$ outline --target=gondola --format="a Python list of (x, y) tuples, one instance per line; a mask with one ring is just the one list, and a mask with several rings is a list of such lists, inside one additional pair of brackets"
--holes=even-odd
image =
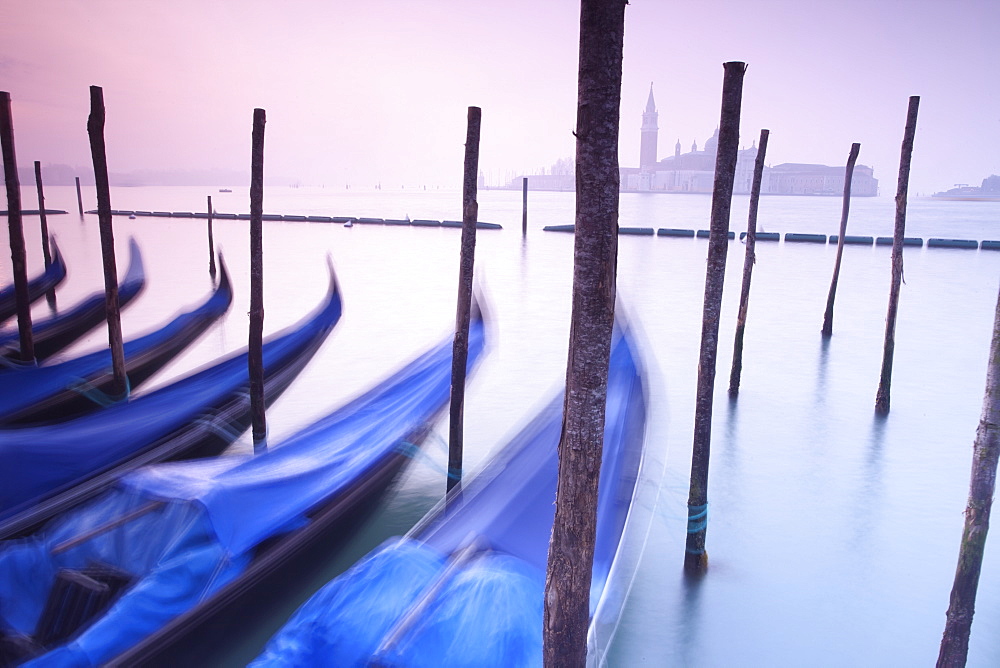
[[(107, 396), (113, 381), (111, 350), (106, 347), (96, 352), (56, 364), (19, 368), (0, 375), (0, 427), (65, 421), (105, 406), (122, 397)], [(189, 311), (180, 313), (159, 329), (124, 343), (125, 369), (130, 389), (135, 389), (191, 344), (226, 312), (231, 304), (233, 295), (228, 273), (220, 257), (221, 276), (217, 287), (203, 303)]]
[[(261, 590), (287, 587), (300, 573), (299, 563), (318, 547), (327, 554), (344, 535), (345, 526), (367, 512), (413, 454), (411, 448), (428, 432), (430, 422), (449, 401), (453, 339), (449, 338), (361, 396), (259, 456), (234, 456), (148, 467), (126, 476), (113, 488), (72, 513), (64, 515), (28, 539), (0, 545), (0, 618), (6, 624), (7, 646), (26, 652), (50, 650), (38, 660), (43, 665), (156, 665), (178, 665), (169, 650), (197, 645), (190, 637), (235, 610), (260, 607)], [(482, 318), (475, 318), (470, 328), (468, 365), (472, 366), (481, 355), (485, 339)], [(69, 591), (95, 601), (96, 612), (75, 616), (76, 610), (56, 605)], [(112, 583), (121, 592), (112, 604), (102, 593), (91, 599), (85, 578)]]
[[(58, 314), (46, 319), (32, 322), (32, 332), (35, 361), (41, 363), (60, 352), (106, 320), (105, 291), (101, 290)], [(129, 264), (125, 275), (118, 285), (119, 307), (123, 308), (134, 300), (145, 288), (145, 275), (140, 248), (132, 238), (129, 243), (130, 255)], [(16, 327), (0, 332), (0, 371), (19, 368), (19, 335)], [(11, 363), (7, 366), (3, 365), (4, 358)]]
[[(217, 455), (238, 438), (251, 422), (247, 353), (239, 353), (158, 390), (65, 423), (0, 431), (0, 540), (21, 535), (101, 492), (126, 472), (146, 464), (168, 460)], [(310, 360), (341, 316), (341, 301), (331, 269), (331, 285), (324, 304), (302, 322), (265, 342), (263, 349), (265, 404), (275, 401)]]
[[(28, 281), (28, 298), (31, 303), (41, 298), (47, 292), (53, 289), (65, 279), (67, 270), (64, 260), (53, 238), (51, 242), (52, 254), (52, 262), (43, 273)], [(0, 289), (0, 323), (16, 314), (17, 310), (15, 291), (15, 286), (12, 284)]]
[[(434, 509), (406, 536), (389, 539), (350, 569), (318, 591), (271, 640), (253, 665), (424, 666), (542, 666), (543, 597), (549, 540), (552, 527), (562, 418), (562, 397), (558, 397), (536, 417), (476, 476)], [(613, 344), (608, 383), (605, 437), (600, 475), (596, 541), (591, 590), (590, 662), (598, 664), (607, 636), (600, 628), (617, 621), (628, 582), (621, 578), (619, 557), (627, 552), (622, 537), (629, 519), (643, 461), (646, 402), (643, 382), (627, 335)]]

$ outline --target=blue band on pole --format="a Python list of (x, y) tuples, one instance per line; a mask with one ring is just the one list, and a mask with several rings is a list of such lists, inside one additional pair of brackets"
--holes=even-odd
[(702, 532), (707, 528), (708, 514), (708, 504), (688, 506), (688, 520), (687, 533), (690, 534)]

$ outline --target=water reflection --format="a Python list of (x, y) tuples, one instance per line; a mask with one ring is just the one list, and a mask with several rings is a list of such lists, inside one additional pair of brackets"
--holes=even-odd
[(679, 622), (677, 643), (680, 665), (689, 666), (703, 665), (703, 641), (701, 637), (702, 597), (702, 589), (705, 585), (706, 576), (695, 576), (683, 575), (679, 583), (681, 594), (678, 618)]

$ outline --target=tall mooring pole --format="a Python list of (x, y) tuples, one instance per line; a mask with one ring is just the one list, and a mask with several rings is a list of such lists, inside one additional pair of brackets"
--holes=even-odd
[(558, 472), (554, 518), (548, 553), (543, 612), (543, 660), (546, 668), (586, 665), (590, 594), (596, 534), (598, 490), (604, 438), (608, 375), (616, 298), (619, 198), (618, 149), (624, 29), (625, 0), (582, 0), (580, 16), (578, 99), (576, 122), (576, 199), (572, 309), (561, 437), (558, 447)]
[(877, 414), (888, 414), (890, 407), (890, 390), (895, 341), (894, 337), (900, 290), (903, 276), (903, 241), (905, 234), (905, 220), (907, 204), (908, 180), (915, 133), (919, 101), (919, 96), (910, 96), (902, 146), (896, 197), (895, 199), (896, 209), (892, 253), (890, 294), (886, 322), (882, 367), (879, 386), (877, 392), (875, 410)]
[(469, 106), (465, 152), (463, 187), (463, 220), (461, 240), (459, 281), (455, 333), (453, 347), (449, 435), (449, 457), (447, 483), (448, 492), (462, 483), (464, 437), (463, 433), (465, 385), (470, 324), (476, 236), (476, 227), (478, 219), (477, 182), (481, 119), (481, 108)]
[(5, 182), (8, 205), (8, 224), (13, 272), (21, 361), (30, 363), (35, 360), (28, 288), (25, 243), (23, 233), (19, 177), (17, 171), (10, 96), (8, 92), (0, 92), (0, 145), (5, 175)]
[(723, 96), (712, 203), (700, 352), (696, 396), (696, 408), (689, 496), (688, 501), (688, 521), (684, 563), (685, 573), (698, 576), (707, 570), (708, 560), (705, 548), (708, 512), (708, 498), (707, 493), (714, 386), (719, 325), (728, 243), (729, 220), (739, 144), (739, 128), (744, 74), (747, 66), (742, 62), (726, 62), (724, 66)]
[(262, 349), (263, 321), (264, 317), (263, 296), (262, 221), (265, 109), (256, 108), (253, 115), (250, 200), (250, 254), (251, 278), (250, 317), (248, 353), (253, 445), (256, 454), (267, 450)]

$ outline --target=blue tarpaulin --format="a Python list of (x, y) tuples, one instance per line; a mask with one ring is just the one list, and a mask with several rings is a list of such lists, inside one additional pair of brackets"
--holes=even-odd
[[(549, 403), (465, 488), (432, 511), (407, 537), (392, 539), (316, 593), (271, 640), (253, 666), (335, 665), (340, 666), (542, 666), (542, 607), (548, 545), (553, 521), (562, 415), (562, 396)], [(645, 391), (627, 334), (617, 338), (611, 355), (591, 597), (592, 616), (612, 587), (607, 585), (631, 507), (643, 453), (646, 406)]]
[[(105, 293), (102, 289), (69, 308), (62, 308), (58, 314), (46, 319), (32, 321), (32, 332), (36, 359), (41, 360), (59, 351), (61, 347), (47, 342), (56, 331), (64, 332), (70, 327), (74, 329), (72, 338), (63, 334), (58, 337), (63, 345), (80, 337), (104, 321), (106, 310), (106, 298)], [(129, 240), (130, 260), (125, 276), (118, 284), (120, 308), (130, 303), (141, 293), (145, 285), (145, 273), (140, 249), (134, 238)], [(7, 358), (17, 354), (19, 347), (19, 333), (17, 327), (8, 327), (0, 332), (0, 349), (8, 348)], [(0, 365), (0, 371), (25, 369), (21, 366), (6, 367)], [(78, 325), (81, 321), (86, 322), (85, 326)]]
[[(447, 404), (450, 388), (452, 342), (450, 338), (362, 396), (306, 428), (284, 443), (258, 456), (234, 456), (157, 465), (134, 471), (104, 495), (48, 524), (38, 535), (0, 545), (0, 626), (24, 635), (34, 632), (57, 570), (97, 562), (112, 565), (137, 577), (137, 582), (99, 619), (72, 641), (29, 663), (38, 666), (91, 666), (115, 656), (222, 587), (245, 569), (256, 546), (268, 538), (308, 524), (308, 512), (331, 501), (386, 458), (395, 456), (404, 440), (421, 429)], [(145, 513), (66, 551), (52, 555), (54, 547), (95, 527), (144, 507)], [(476, 319), (469, 334), (469, 367), (480, 358), (484, 344), (484, 324)]]
[[(42, 426), (0, 430), (0, 521), (145, 449), (161, 438), (201, 418), (211, 417), (206, 412), (245, 389), (248, 383), (247, 354), (242, 353), (151, 393), (68, 422)], [(302, 325), (265, 343), (263, 353), (265, 371), (272, 366), (281, 366), (298, 356), (316, 340), (322, 340), (338, 321), (341, 313), (341, 299), (334, 294), (322, 308)]]
[[(112, 357), (110, 347), (56, 364), (18, 369), (7, 373), (0, 373), (0, 420), (13, 416), (50, 396), (61, 393), (74, 386), (84, 384), (84, 379), (112, 368)], [(226, 289), (217, 290), (198, 306), (191, 310), (179, 314), (161, 328), (123, 344), (124, 357), (127, 364), (190, 330), (203, 328), (226, 312), (232, 300), (232, 293), (227, 284)]]

